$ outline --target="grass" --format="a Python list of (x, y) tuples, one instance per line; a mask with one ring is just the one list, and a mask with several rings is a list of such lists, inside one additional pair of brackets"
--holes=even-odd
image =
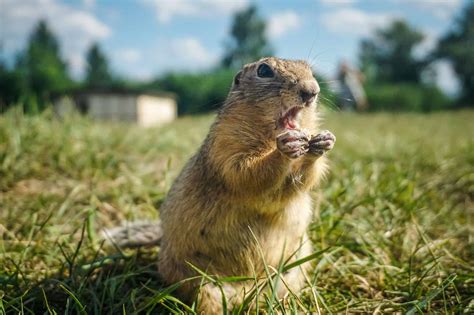
[[(120, 252), (103, 249), (98, 232), (102, 227), (112, 227), (126, 220), (156, 219), (160, 205), (175, 176), (204, 138), (213, 116), (187, 117), (161, 128), (145, 129), (125, 124), (97, 123), (76, 116), (60, 122), (50, 113), (30, 117), (11, 111), (0, 117), (0, 313), (97, 314), (170, 313), (193, 312), (193, 305), (184, 305), (172, 295), (173, 287), (164, 287), (156, 271), (157, 248)], [(366, 114), (328, 113), (324, 125), (339, 138), (331, 155), (331, 175), (314, 194), (315, 216), (310, 231), (316, 254), (313, 258), (313, 273), (309, 276), (307, 289), (301, 295), (292, 295), (282, 302), (270, 295), (262, 305), (267, 312), (378, 313), (474, 313), (474, 304), (474, 111), (428, 114)], [(209, 279), (208, 281), (236, 281), (240, 279)], [(282, 266), (280, 271), (293, 266)]]

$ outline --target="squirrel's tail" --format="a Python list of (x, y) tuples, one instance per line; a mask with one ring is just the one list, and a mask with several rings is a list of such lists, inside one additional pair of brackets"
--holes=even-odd
[(161, 221), (143, 221), (129, 222), (121, 226), (110, 229), (104, 229), (102, 233), (104, 239), (108, 240), (113, 244), (120, 247), (130, 247), (153, 246), (159, 245), (162, 235)]

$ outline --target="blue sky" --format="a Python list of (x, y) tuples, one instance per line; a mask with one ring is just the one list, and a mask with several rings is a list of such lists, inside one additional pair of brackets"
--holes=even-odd
[[(395, 19), (403, 18), (427, 35), (417, 54), (424, 55), (434, 46), (435, 40), (450, 28), (453, 19), (467, 0), (303, 0), (285, 1), (279, 0), (241, 1), (219, 0), (16, 0), (0, 0), (0, 38), (5, 58), (11, 61), (18, 50), (23, 48), (33, 25), (41, 18), (46, 19), (61, 41), (64, 58), (68, 61), (73, 77), (82, 78), (85, 63), (84, 58), (85, 52), (92, 42), (99, 41), (108, 56), (116, 73), (137, 79), (146, 80), (169, 70), (199, 71), (214, 66), (223, 54), (231, 23), (233, 13), (252, 3), (257, 5), (261, 14), (268, 23), (267, 33), (278, 57), (309, 60), (314, 65), (316, 70), (331, 77), (334, 73), (338, 62), (343, 59), (356, 63), (358, 43), (362, 37), (369, 36), (374, 29), (385, 26)], [(446, 90), (453, 91), (457, 88), (449, 64), (442, 62), (436, 66), (439, 84)]]

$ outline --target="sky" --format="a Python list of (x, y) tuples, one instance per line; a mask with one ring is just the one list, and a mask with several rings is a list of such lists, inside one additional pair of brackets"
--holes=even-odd
[[(361, 39), (370, 36), (375, 29), (387, 26), (395, 19), (403, 18), (426, 35), (416, 54), (422, 56), (435, 46), (436, 40), (452, 27), (453, 20), (468, 0), (295, 0), (291, 1), (275, 0), (113, 0), (0, 0), (0, 44), (2, 57), (11, 63), (18, 51), (24, 48), (33, 27), (41, 19), (46, 19), (52, 30), (59, 38), (64, 59), (68, 62), (71, 75), (77, 79), (82, 78), (85, 68), (85, 53), (92, 43), (99, 42), (110, 61), (113, 71), (119, 75), (139, 80), (148, 80), (168, 71), (199, 71), (211, 68), (217, 64), (224, 53), (234, 13), (252, 4), (256, 4), (261, 15), (267, 22), (267, 34), (277, 57), (308, 60), (314, 67), (315, 71), (333, 77), (340, 61), (345, 60), (357, 65), (358, 45)], [(448, 93), (455, 93), (458, 86), (449, 63), (440, 61), (436, 66), (438, 85)]]

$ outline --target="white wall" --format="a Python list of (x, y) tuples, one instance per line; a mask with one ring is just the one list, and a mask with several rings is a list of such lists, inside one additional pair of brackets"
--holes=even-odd
[(140, 95), (137, 100), (137, 121), (140, 125), (148, 127), (149, 126), (157, 125), (173, 121), (177, 115), (177, 105), (175, 100), (171, 98), (165, 97), (161, 97), (145, 95)]
[(136, 102), (136, 96), (117, 94), (92, 94), (87, 96), (87, 102), (89, 107), (88, 114), (93, 118), (103, 120), (124, 121), (135, 122), (137, 117)]
[[(115, 94), (111, 93), (107, 94), (84, 94), (74, 101), (78, 102), (81, 98), (88, 106), (87, 115), (94, 119), (103, 120), (134, 122), (146, 127), (150, 126), (154, 126), (173, 121), (177, 116), (177, 103), (173, 98), (148, 95), (142, 95), (138, 96), (122, 94)], [(73, 111), (74, 103), (69, 97), (64, 97), (55, 102), (55, 109), (60, 116), (66, 116), (69, 112)]]

